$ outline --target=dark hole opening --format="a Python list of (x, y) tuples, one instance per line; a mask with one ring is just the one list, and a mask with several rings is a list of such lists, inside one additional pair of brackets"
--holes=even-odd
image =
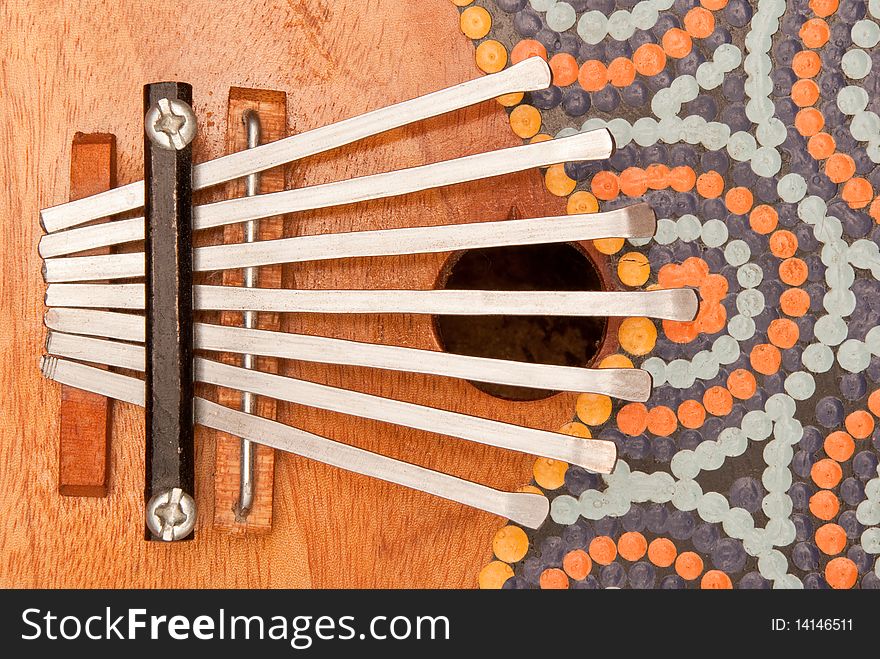
[[(587, 366), (599, 351), (605, 334), (606, 321), (603, 317), (510, 316), (435, 316), (434, 320), (439, 340), (444, 350), (451, 353), (535, 363), (571, 366)], [(602, 290), (600, 275), (586, 253), (573, 244), (550, 244), (469, 250), (454, 256), (445, 270), (446, 279), (440, 282), (440, 288), (449, 289), (580, 291)], [(546, 398), (559, 392), (471, 381), (474, 386), (488, 394), (508, 400), (528, 401)]]

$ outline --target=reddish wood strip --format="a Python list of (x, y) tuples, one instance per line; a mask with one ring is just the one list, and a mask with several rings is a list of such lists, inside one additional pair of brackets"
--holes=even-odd
[[(263, 532), (271, 530), (274, 484), (274, 450), (258, 445), (256, 456), (256, 488), (254, 506), (245, 520), (237, 520), (234, 510), (239, 496), (240, 439), (217, 432), (216, 440), (214, 486), (214, 525), (232, 533)], [(242, 118), (245, 110), (251, 108), (257, 111), (261, 124), (261, 142), (275, 141), (287, 135), (287, 114), (286, 95), (282, 92), (232, 87), (230, 91), (227, 119), (227, 153), (247, 148), (247, 136)], [(263, 193), (284, 190), (286, 182), (286, 168), (278, 168), (261, 173), (259, 192)], [(284, 220), (281, 216), (260, 220), (258, 240), (276, 239), (284, 236)], [(277, 289), (282, 286), (282, 265), (259, 268), (257, 286)], [(228, 225), (223, 230), (223, 243), (244, 242), (244, 224)], [(261, 417), (276, 418), (277, 404), (274, 399), (258, 398), (256, 411)], [(280, 314), (260, 314), (257, 322), (258, 328), (276, 331), (280, 330)], [(222, 404), (237, 408), (241, 405), (240, 394), (230, 390), (219, 390), (218, 399)], [(242, 286), (243, 274), (242, 270), (227, 270), (222, 273), (222, 284)], [(277, 373), (279, 368), (278, 359), (257, 358), (257, 368), (263, 371)], [(242, 326), (243, 320), (241, 313), (223, 312), (221, 316), (221, 324)], [(230, 184), (230, 196), (239, 197), (245, 195), (244, 180)], [(226, 354), (220, 357), (226, 363), (241, 365), (241, 356)]]
[[(111, 402), (105, 397), (62, 385), (60, 413), (59, 494), (70, 496), (102, 497), (107, 495), (109, 470), (109, 425)], [(116, 186), (116, 143), (114, 135), (97, 133), (92, 134), (76, 133), (72, 143), (70, 173), (70, 200), (80, 199)], [(89, 251), (83, 254), (109, 253), (107, 249)]]

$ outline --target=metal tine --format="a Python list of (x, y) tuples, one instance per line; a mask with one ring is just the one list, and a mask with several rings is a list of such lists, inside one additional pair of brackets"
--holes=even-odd
[[(343, 469), (428, 493), (501, 516), (532, 529), (540, 527), (549, 513), (549, 501), (541, 495), (528, 493), (509, 493), (416, 465), (344, 444), (274, 421), (228, 408), (195, 396), (194, 401), (194, 419), (195, 423), (280, 450), (308, 458)], [(143, 382), (138, 379), (51, 357), (42, 357), (40, 369), (47, 378), (69, 385), (142, 406), (144, 402)]]
[[(603, 128), (563, 138), (476, 154), (414, 167), (256, 196), (226, 200), (193, 207), (193, 229), (197, 230), (289, 213), (323, 208), (395, 196), (502, 175), (568, 161), (606, 159), (613, 153), (614, 145), (610, 132)], [(92, 247), (113, 245), (143, 238), (143, 217), (119, 226), (114, 222), (78, 229), (77, 240)], [(54, 233), (41, 238), (40, 254), (44, 254), (43, 243)]]
[[(481, 77), (438, 91), (266, 144), (245, 153), (237, 152), (194, 166), (193, 189), (202, 189), (348, 144), (398, 127), (482, 102), (507, 93), (534, 91), (549, 87), (551, 75), (547, 62), (535, 56), (496, 74)], [(142, 180), (103, 193), (42, 210), (40, 216), (42, 227), (50, 233), (82, 224), (89, 221), (142, 207), (144, 203), (144, 186)]]
[[(303, 380), (246, 369), (195, 357), (195, 379), (199, 382), (252, 393), (316, 408), (403, 426), (487, 445), (541, 456), (574, 464), (598, 473), (610, 473), (616, 461), (616, 447), (614, 442), (603, 440), (585, 441), (581, 438), (522, 426), (329, 386)], [(51, 357), (45, 359), (44, 376), (92, 391), (97, 386), (95, 382), (113, 382), (107, 375), (116, 375), (103, 370)], [(58, 379), (58, 364), (72, 364), (85, 374), (79, 384)], [(99, 393), (112, 389), (112, 385), (106, 385)]]
[[(195, 285), (193, 289), (193, 310), (212, 310), (313, 313), (416, 313), (438, 315), (542, 315), (575, 317), (592, 316), (640, 316), (670, 320), (689, 321), (694, 319), (698, 310), (697, 294), (691, 289), (664, 289), (645, 291), (501, 291), (479, 290), (387, 290), (277, 289)], [(143, 284), (59, 284), (48, 284), (45, 302), (47, 307), (72, 307), (126, 309), (143, 309), (145, 304)]]
[[(254, 267), (274, 264), (357, 257), (412, 254), (507, 246), (579, 241), (613, 237), (624, 238), (648, 238), (654, 235), (656, 228), (656, 215), (647, 203), (639, 203), (632, 206), (601, 213), (583, 214), (514, 220), (299, 236), (290, 238), (195, 248), (193, 256), (194, 271), (206, 271)], [(143, 252), (96, 256), (47, 258), (43, 270), (45, 280), (50, 283), (85, 281), (140, 277), (144, 275)], [(80, 251), (78, 246), (69, 244), (71, 252)]]
[[(195, 323), (195, 349), (256, 355), (304, 361), (357, 366), (418, 373), (539, 389), (598, 393), (625, 400), (643, 402), (649, 398), (651, 390), (651, 376), (647, 371), (636, 369), (592, 369), (520, 362), (476, 357), (433, 351), (279, 332)], [(144, 368), (144, 346), (50, 330), (45, 350), (51, 355), (140, 371)]]

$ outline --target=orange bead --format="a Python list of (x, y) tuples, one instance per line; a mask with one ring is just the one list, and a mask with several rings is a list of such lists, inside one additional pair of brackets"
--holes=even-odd
[(687, 56), (692, 51), (692, 40), (691, 35), (687, 32), (678, 28), (671, 28), (666, 31), (662, 38), (662, 46), (665, 53), (672, 58), (679, 59)]
[(828, 555), (835, 555), (840, 553), (846, 546), (846, 534), (842, 527), (836, 524), (828, 523), (822, 526), (816, 531), (815, 536), (816, 544), (821, 551)]
[(854, 175), (856, 170), (855, 163), (852, 157), (846, 154), (840, 153), (835, 153), (828, 158), (825, 163), (825, 172), (827, 177), (833, 182), (838, 184), (847, 181)]
[(858, 570), (855, 564), (851, 559), (843, 557), (837, 557), (828, 562), (825, 568), (825, 577), (828, 584), (834, 589), (851, 589), (856, 583), (858, 576)]
[(724, 181), (722, 176), (716, 171), (709, 171), (702, 174), (697, 178), (696, 185), (697, 192), (703, 197), (708, 199), (712, 199), (720, 197), (724, 188)]
[(880, 224), (880, 198), (875, 197), (870, 206), (869, 214), (876, 224)]
[(743, 400), (751, 398), (756, 393), (757, 384), (754, 375), (750, 372), (744, 369), (736, 369), (728, 376), (727, 387), (733, 397)]
[(539, 585), (541, 589), (569, 589), (569, 582), (568, 577), (563, 570), (556, 568), (550, 568), (543, 571), (539, 578)]
[(758, 344), (751, 350), (750, 357), (750, 363), (753, 369), (757, 372), (766, 375), (770, 375), (775, 373), (779, 370), (781, 363), (781, 354), (779, 350), (775, 345), (769, 344)]
[(675, 413), (669, 407), (663, 406), (657, 406), (648, 411), (647, 428), (649, 432), (655, 435), (664, 437), (672, 434), (677, 429), (677, 421)]
[(646, 174), (648, 187), (653, 190), (660, 190), (666, 188), (669, 184), (669, 174), (670, 170), (668, 166), (657, 163), (649, 165), (646, 169)]
[(705, 38), (711, 35), (715, 27), (715, 22), (714, 15), (709, 11), (702, 7), (694, 7), (688, 11), (684, 19), (684, 24), (685, 28), (690, 35), (696, 38)]
[(642, 45), (637, 48), (633, 55), (633, 62), (637, 72), (648, 77), (656, 75), (662, 71), (666, 65), (666, 54), (660, 45), (647, 43)]
[(725, 203), (729, 211), (734, 214), (743, 215), (749, 212), (752, 207), (753, 201), (753, 196), (750, 190), (745, 187), (736, 187), (729, 190), (725, 197)]
[(618, 87), (626, 87), (633, 83), (636, 73), (635, 66), (631, 60), (625, 57), (618, 57), (608, 65), (607, 74), (608, 79), (613, 86)]
[(797, 343), (799, 336), (799, 327), (794, 321), (784, 318), (773, 319), (768, 328), (768, 338), (772, 344), (782, 349), (788, 349), (792, 347)]
[(845, 427), (850, 434), (857, 439), (866, 439), (873, 433), (875, 424), (872, 416), (867, 412), (863, 410), (858, 410), (849, 414), (845, 420)]
[(819, 132), (808, 139), (807, 150), (814, 159), (819, 160), (823, 160), (831, 156), (834, 152), (836, 148), (836, 143), (833, 137), (829, 133)]
[(713, 274), (705, 277), (699, 283), (699, 290), (700, 298), (705, 302), (716, 303), (721, 301), (727, 294), (729, 285), (726, 277), (718, 274)]
[(604, 200), (609, 200), (614, 199), (618, 196), (619, 190), (619, 185), (618, 178), (614, 173), (607, 171), (600, 171), (595, 174), (591, 181), (591, 189), (593, 194), (597, 199)]
[(576, 186), (576, 181), (570, 178), (565, 172), (564, 164), (557, 164), (549, 166), (545, 174), (545, 186), (550, 193), (561, 197), (566, 197), (573, 192)]
[(839, 4), (839, 0), (810, 0), (809, 5), (814, 14), (823, 18), (830, 16), (837, 11)]
[(539, 111), (531, 105), (519, 105), (513, 109), (509, 117), (510, 126), (515, 134), (522, 138), (529, 138), (537, 134), (540, 129), (542, 119)]
[(688, 166), (678, 166), (671, 169), (669, 173), (669, 184), (676, 192), (686, 192), (691, 190), (694, 186), (696, 182), (696, 176), (694, 170)]
[(871, 183), (865, 179), (860, 177), (855, 177), (850, 179), (845, 183), (841, 192), (841, 196), (848, 204), (852, 208), (856, 209), (865, 207), (872, 202), (874, 197)]
[(563, 569), (570, 578), (580, 581), (586, 578), (589, 574), (592, 568), (592, 561), (587, 553), (581, 549), (577, 549), (567, 553), (563, 559)]
[(814, 463), (811, 469), (811, 477), (816, 484), (822, 488), (830, 489), (836, 486), (840, 481), (842, 477), (842, 471), (840, 465), (835, 461), (829, 458), (825, 458)]
[(814, 105), (819, 97), (819, 87), (812, 79), (801, 79), (792, 84), (791, 94), (791, 98), (798, 107), (805, 107)]
[(773, 233), (769, 241), (769, 246), (772, 254), (783, 259), (791, 257), (796, 253), (798, 245), (798, 240), (793, 232), (786, 230), (779, 230)]
[(728, 0), (700, 0), (700, 4), (707, 9), (711, 11), (717, 11), (723, 9), (728, 4)]
[(659, 567), (668, 567), (673, 564), (677, 555), (677, 550), (673, 542), (665, 538), (655, 538), (648, 546), (647, 552), (649, 560), (655, 565)]
[(619, 180), (620, 192), (625, 195), (631, 197), (637, 197), (643, 195), (647, 190), (647, 176), (643, 169), (636, 167), (629, 167), (619, 174)]
[(792, 68), (795, 74), (800, 78), (812, 78), (816, 76), (821, 69), (821, 61), (818, 53), (810, 50), (802, 50), (794, 55), (792, 59)]
[(647, 550), (647, 542), (644, 536), (638, 532), (627, 532), (622, 534), (618, 541), (618, 552), (621, 557), (628, 561), (637, 561), (643, 557)]
[(471, 39), (480, 39), (488, 34), (491, 24), (491, 17), (488, 11), (484, 7), (474, 6), (464, 10), (460, 17), (460, 27), (462, 32)]
[(803, 24), (799, 32), (799, 35), (805, 46), (812, 49), (820, 48), (826, 44), (830, 37), (830, 30), (828, 24), (822, 18), (815, 18), (807, 21)]
[(578, 80), (579, 69), (577, 61), (574, 56), (568, 53), (558, 53), (551, 58), (549, 63), (553, 76), (553, 84), (559, 86), (567, 86)]
[(809, 509), (814, 516), (824, 521), (828, 521), (834, 518), (838, 514), (840, 505), (837, 497), (830, 490), (820, 490), (812, 495), (809, 501)]
[(617, 549), (613, 540), (607, 536), (597, 536), (590, 542), (589, 549), (589, 554), (593, 562), (602, 565), (608, 565), (617, 557)]
[(780, 297), (780, 308), (786, 315), (794, 317), (801, 317), (805, 315), (809, 309), (811, 301), (808, 293), (802, 289), (798, 288), (790, 288), (783, 292)]
[(675, 561), (675, 569), (679, 576), (688, 581), (694, 580), (702, 573), (703, 567), (703, 561), (699, 555), (689, 550), (678, 555)]
[(730, 577), (722, 571), (718, 570), (711, 570), (706, 572), (701, 580), (701, 589), (732, 589), (733, 587)]
[(496, 73), (504, 69), (506, 65), (508, 57), (505, 47), (499, 42), (495, 40), (486, 40), (478, 45), (475, 52), (475, 58), (477, 66), (483, 71), (487, 73)]
[(871, 412), (876, 416), (880, 417), (880, 388), (871, 393), (868, 398), (868, 407)]
[(592, 193), (582, 190), (574, 193), (568, 198), (566, 210), (568, 214), (583, 214), (594, 213), (599, 210), (598, 200)]
[(807, 137), (811, 137), (819, 133), (825, 125), (824, 115), (820, 111), (812, 107), (807, 107), (799, 110), (795, 118), (795, 126), (801, 135)]
[(706, 390), (703, 397), (703, 404), (707, 412), (716, 416), (724, 416), (730, 413), (732, 409), (733, 401), (732, 395), (727, 388), (720, 386), (715, 386)]
[(583, 89), (589, 92), (598, 91), (604, 88), (608, 81), (608, 72), (606, 66), (598, 60), (587, 60), (581, 65), (578, 77), (578, 81)]
[(855, 448), (855, 444), (852, 437), (849, 433), (842, 431), (836, 431), (831, 433), (826, 437), (823, 447), (826, 454), (829, 457), (838, 462), (844, 462), (850, 458), (854, 452)]
[(643, 433), (647, 427), (647, 419), (648, 411), (646, 407), (643, 403), (634, 402), (626, 404), (619, 409), (616, 419), (618, 427), (620, 431), (627, 435), (633, 436), (637, 436)]
[(785, 283), (791, 286), (798, 286), (802, 284), (806, 281), (808, 274), (808, 269), (805, 262), (799, 258), (792, 257), (784, 260), (779, 266), (779, 275), (781, 280)]
[(691, 429), (696, 429), (701, 427), (705, 421), (706, 411), (702, 404), (695, 400), (685, 400), (679, 406), (677, 411), (678, 419), (684, 427)]
[(765, 235), (770, 233), (775, 230), (778, 224), (778, 214), (774, 207), (765, 204), (761, 204), (753, 208), (749, 216), (750, 227), (757, 233)]
[(510, 56), (510, 60), (512, 64), (516, 64), (530, 57), (537, 56), (547, 60), (547, 55), (546, 48), (539, 41), (531, 39), (525, 39), (518, 42), (511, 51)]

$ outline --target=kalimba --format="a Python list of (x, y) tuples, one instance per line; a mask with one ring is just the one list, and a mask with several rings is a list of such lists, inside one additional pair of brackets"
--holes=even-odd
[[(145, 510), (147, 537), (168, 541), (190, 538), (195, 524), (193, 422), (240, 438), (235, 519), (247, 520), (260, 485), (253, 442), (419, 490), (500, 515), (533, 529), (543, 524), (550, 506), (544, 495), (500, 490), (336, 441), (256, 414), (255, 395), (561, 460), (603, 474), (613, 469), (616, 451), (612, 441), (588, 440), (268, 372), (257, 367), (261, 358), (350, 365), (518, 387), (600, 393), (630, 401), (648, 400), (651, 376), (640, 369), (602, 369), (521, 362), (259, 328), (257, 314), (423, 314), (437, 316), (540, 316), (615, 317), (637, 315), (668, 320), (692, 321), (699, 305), (693, 289), (635, 291), (306, 289), (257, 286), (260, 269), (281, 264), (573, 242), (611, 237), (648, 238), (655, 232), (655, 215), (644, 203), (591, 215), (551, 216), (451, 225), (421, 226), (257, 239), (263, 218), (393, 197), (562, 162), (607, 159), (615, 148), (609, 131), (602, 129), (563, 138), (318, 185), (258, 194), (257, 178), (262, 171), (509, 93), (538, 90), (551, 84), (547, 62), (533, 57), (504, 71), (282, 139), (259, 143), (259, 112), (243, 112), (249, 148), (192, 167), (190, 146), (197, 131), (190, 86), (175, 82), (146, 85), (144, 95), (144, 180), (43, 210), (40, 219), (46, 234), (39, 244), (47, 284), (45, 324), (50, 329), (42, 374), (62, 384), (147, 407)], [(246, 177), (245, 196), (194, 206), (192, 192)], [(192, 247), (192, 233), (244, 224), (244, 241)], [(242, 394), (239, 408), (211, 400), (193, 390), (195, 381)], [(241, 286), (193, 282), (195, 275), (243, 271)], [(198, 316), (212, 312), (241, 317), (240, 327)], [(135, 212), (144, 206), (144, 214), (97, 223), (98, 219)], [(217, 360), (217, 352), (238, 355), (237, 360)], [(124, 246), (144, 240), (143, 252)], [(111, 248), (113, 253), (82, 253)]]

